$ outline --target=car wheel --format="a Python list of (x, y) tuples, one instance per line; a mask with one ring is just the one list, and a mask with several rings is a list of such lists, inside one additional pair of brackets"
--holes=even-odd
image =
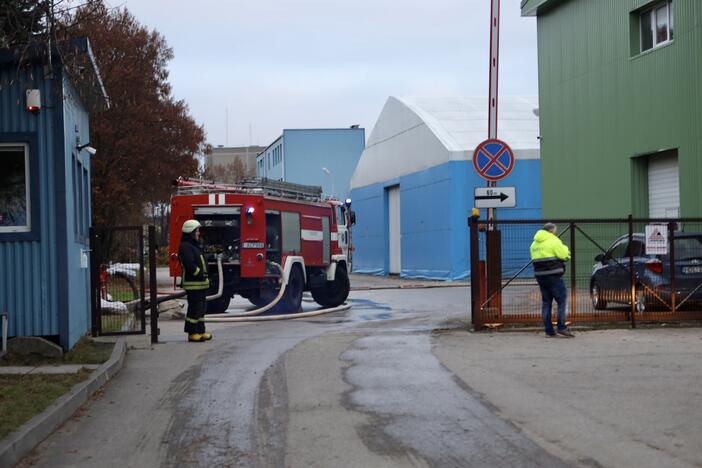
[(602, 291), (596, 281), (591, 284), (590, 293), (593, 307), (597, 310), (601, 310), (606, 309), (608, 303), (604, 300)]

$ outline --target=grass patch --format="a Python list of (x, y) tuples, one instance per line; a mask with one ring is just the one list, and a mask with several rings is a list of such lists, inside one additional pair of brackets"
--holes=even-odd
[(0, 440), (18, 428), (34, 416), (42, 412), (58, 398), (70, 390), (74, 385), (87, 379), (92, 371), (86, 369), (82, 369), (74, 374), (40, 375), (0, 375), (0, 425)]
[(133, 278), (123, 275), (116, 274), (108, 277), (106, 286), (107, 292), (113, 301), (127, 302), (135, 300), (139, 297), (139, 293), (140, 275), (138, 274)]
[(87, 337), (82, 337), (73, 348), (61, 358), (47, 358), (36, 354), (24, 355), (13, 353), (9, 353), (0, 358), (0, 366), (35, 366), (50, 365), (73, 364), (101, 364), (105, 362), (110, 358), (115, 343), (108, 343), (96, 342)]
[(118, 315), (102, 315), (101, 319), (102, 323), (101, 329), (102, 333), (111, 333), (123, 331), (122, 330), (123, 325), (131, 318), (132, 314), (122, 314)]

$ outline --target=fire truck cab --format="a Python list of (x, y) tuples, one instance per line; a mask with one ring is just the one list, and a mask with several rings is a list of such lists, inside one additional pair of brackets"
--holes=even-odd
[[(292, 313), (300, 310), (303, 292), (310, 291), (315, 301), (325, 307), (333, 307), (343, 304), (350, 290), (348, 248), (343, 250), (341, 245), (350, 246), (351, 210), (339, 201), (322, 199), (321, 188), (259, 178), (248, 178), (235, 185), (211, 183), (182, 178), (175, 181), (177, 192), (171, 199), (169, 258), (171, 277), (181, 276), (181, 267), (178, 258), (182, 225), (187, 219), (197, 219), (201, 224), (201, 239), (208, 265), (211, 288), (208, 295), (214, 294), (223, 281), (222, 295), (217, 299), (208, 302), (208, 313), (222, 313), (228, 308), (231, 298), (237, 293), (257, 306), (263, 306), (275, 300), (284, 279), (286, 292), (272, 310), (277, 313)], [(344, 237), (340, 244), (338, 224), (343, 224)], [(222, 278), (218, 272), (217, 258), (222, 261)], [(285, 272), (282, 276), (278, 264)]]

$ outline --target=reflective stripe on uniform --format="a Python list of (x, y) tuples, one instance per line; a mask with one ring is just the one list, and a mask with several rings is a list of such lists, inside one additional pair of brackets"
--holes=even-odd
[[(194, 281), (190, 280), (185, 280), (186, 272), (184, 265), (181, 260), (181, 268), (183, 272), (183, 276), (181, 282), (181, 287), (186, 290), (202, 290), (210, 288), (210, 283), (208, 277), (203, 280)], [(202, 267), (206, 272), (207, 266), (203, 255), (200, 255), (200, 259)], [(195, 273), (192, 275), (195, 276), (201, 272), (200, 267), (196, 267)]]
[(191, 323), (197, 323), (201, 320), (199, 319), (194, 319), (186, 316), (186, 321), (190, 322)]
[(541, 276), (564, 273), (562, 272), (566, 271), (562, 268), (558, 268), (558, 269), (547, 270), (543, 271), (536, 271), (534, 272), (534, 276)]

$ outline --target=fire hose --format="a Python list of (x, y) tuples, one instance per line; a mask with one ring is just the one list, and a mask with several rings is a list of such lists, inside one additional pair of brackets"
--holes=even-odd
[[(204, 318), (205, 322), (230, 323), (254, 321), (264, 321), (283, 320), (312, 317), (330, 313), (338, 312), (350, 309), (351, 305), (347, 303), (331, 308), (321, 309), (307, 312), (261, 316), (259, 316), (277, 305), (284, 296), (287, 285), (287, 277), (281, 265), (277, 263), (269, 261), (268, 263), (279, 269), (281, 287), (276, 297), (269, 303), (263, 306), (250, 311), (238, 313), (227, 312), (219, 314), (213, 314)], [(217, 256), (218, 279), (218, 289), (215, 294), (206, 297), (206, 301), (216, 300), (222, 296), (224, 284), (223, 277), (222, 256)], [(158, 303), (168, 300), (180, 298), (185, 296), (187, 292), (183, 291), (156, 299)]]
[[(227, 323), (255, 321), (265, 321), (282, 320), (312, 317), (321, 315), (350, 309), (351, 305), (346, 303), (336, 307), (317, 310), (308, 312), (284, 314), (265, 316), (258, 316), (272, 308), (283, 298), (287, 285), (287, 277), (281, 265), (277, 263), (269, 261), (269, 263), (277, 268), (281, 274), (280, 279), (281, 287), (276, 297), (271, 302), (264, 306), (244, 313), (235, 313), (227, 312), (204, 317), (205, 322)], [(220, 280), (219, 282), (218, 293), (213, 296), (208, 297), (207, 300), (217, 299), (221, 296), (223, 288), (221, 259), (218, 258), (218, 271)]]

